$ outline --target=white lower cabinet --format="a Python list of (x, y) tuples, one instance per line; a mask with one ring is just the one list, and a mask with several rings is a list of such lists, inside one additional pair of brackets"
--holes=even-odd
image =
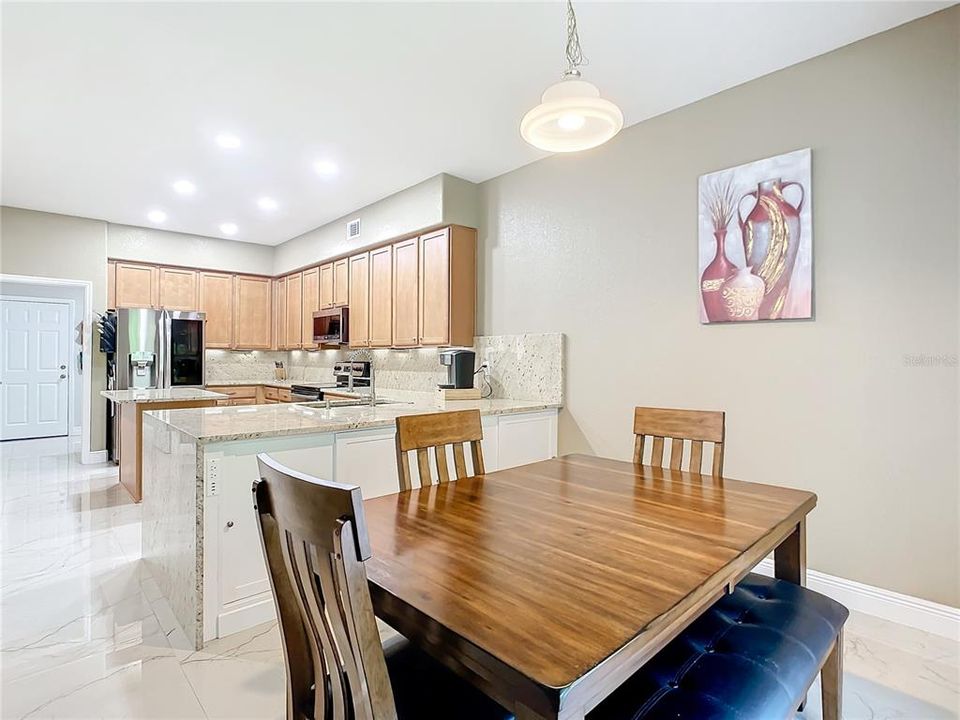
[[(225, 444), (223, 451), (213, 445), (205, 454), (206, 493), (204, 519), (204, 640), (221, 637), (273, 618), (275, 614), (253, 506), (252, 486), (259, 475), (255, 451), (251, 452), (250, 442)], [(324, 479), (333, 479), (334, 444), (332, 435), (320, 435), (301, 441), (310, 443), (305, 447), (298, 447), (296, 442), (286, 438), (261, 444), (259, 449), (290, 468)], [(210, 495), (212, 462), (215, 469), (216, 485), (215, 495)]]
[[(316, 477), (359, 486), (365, 499), (395, 492), (399, 488), (393, 427), (287, 438), (272, 438), (208, 445), (205, 454), (205, 482), (203, 564), (204, 641), (222, 637), (275, 618), (275, 614), (253, 506), (252, 485), (258, 477), (256, 454), (262, 451), (288, 467)], [(557, 410), (482, 418), (485, 471), (490, 472), (555, 457), (557, 445)], [(473, 472), (471, 456), (467, 453), (468, 472)], [(448, 458), (448, 467), (453, 468), (452, 451)]]
[(498, 428), (497, 469), (503, 470), (551, 458), (557, 456), (557, 412), (548, 412), (500, 416)]
[(336, 434), (336, 471), (335, 475), (337, 482), (360, 486), (364, 498), (370, 498), (397, 492), (399, 488), (395, 443), (395, 430), (391, 428), (366, 431), (358, 431)]

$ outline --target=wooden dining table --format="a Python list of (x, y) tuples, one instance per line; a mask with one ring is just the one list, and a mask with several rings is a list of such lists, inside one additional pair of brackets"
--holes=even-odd
[(776, 577), (801, 584), (805, 582), (805, 517), (817, 504), (812, 492), (580, 455), (572, 455), (364, 501), (372, 554), (365, 567), (377, 616), (522, 719), (581, 719), (773, 551)]

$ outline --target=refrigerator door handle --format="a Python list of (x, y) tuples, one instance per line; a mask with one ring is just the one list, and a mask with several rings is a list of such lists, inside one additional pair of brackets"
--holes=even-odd
[(157, 388), (170, 388), (168, 346), (169, 342), (170, 328), (169, 316), (167, 310), (160, 310), (160, 322), (158, 323)]

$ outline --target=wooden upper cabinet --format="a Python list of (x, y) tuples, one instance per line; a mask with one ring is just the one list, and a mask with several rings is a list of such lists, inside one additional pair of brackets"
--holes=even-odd
[(159, 267), (159, 306), (171, 310), (195, 311), (199, 308), (198, 295), (198, 281), (197, 272), (193, 270), (167, 267)]
[(109, 309), (116, 309), (116, 263), (113, 261), (108, 261), (107, 266), (107, 303), (106, 307)]
[(318, 347), (313, 341), (313, 313), (319, 309), (319, 298), (320, 286), (319, 282), (320, 274), (320, 268), (313, 268), (302, 272), (302, 318), (301, 347), (305, 349), (314, 349)]
[(286, 281), (286, 318), (285, 323), (286, 349), (301, 349), (302, 319), (302, 273), (295, 273), (287, 276)]
[(451, 226), (419, 237), (420, 266), (419, 307), (420, 345), (455, 345), (472, 346), (474, 341), (476, 297), (476, 231), (465, 227)]
[(448, 231), (446, 229), (420, 237), (420, 281), (419, 295), (420, 344), (429, 345), (446, 345), (450, 343), (449, 310), (450, 288), (450, 244)]
[(393, 345), (400, 347), (411, 347), (419, 345), (419, 244), (417, 237), (393, 245)]
[(205, 348), (231, 348), (234, 344), (234, 278), (232, 274), (208, 272), (199, 272), (199, 310), (205, 314)]
[(286, 349), (287, 343), (286, 328), (286, 277), (273, 280), (274, 314), (273, 320), (274, 334), (274, 347), (277, 349)]
[(370, 345), (369, 324), (369, 252), (349, 257), (349, 346), (354, 347), (365, 347)]
[(115, 296), (116, 308), (159, 308), (159, 269), (155, 266), (122, 262), (116, 262)]
[(326, 309), (334, 307), (334, 267), (333, 263), (327, 263), (319, 267), (319, 309)]
[(474, 340), (476, 301), (476, 230), (454, 225), (413, 238), (399, 241), (278, 278), (110, 260), (107, 264), (107, 308), (163, 308), (188, 311), (198, 309), (206, 314), (206, 348), (263, 349), (317, 349), (313, 341), (313, 313), (318, 310), (350, 305), (349, 345), (361, 347), (471, 346)]
[(391, 347), (393, 340), (392, 328), (393, 320), (392, 306), (393, 294), (393, 250), (392, 245), (369, 251), (369, 343), (371, 347)]
[(333, 263), (333, 306), (342, 306), (351, 304), (350, 286), (352, 279), (352, 271), (350, 268), (351, 259), (344, 258)]
[(270, 278), (253, 276), (237, 275), (234, 282), (234, 346), (239, 349), (271, 349), (272, 305), (273, 284)]

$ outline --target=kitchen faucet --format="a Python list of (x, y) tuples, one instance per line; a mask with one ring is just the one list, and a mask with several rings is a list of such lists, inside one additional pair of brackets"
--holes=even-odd
[[(372, 353), (366, 349), (359, 349), (352, 352), (348, 357), (348, 362), (359, 361), (369, 361), (369, 374), (368, 378), (370, 391), (369, 393), (368, 404), (372, 407), (376, 407), (376, 387), (374, 363), (374, 359)], [(352, 394), (354, 378), (352, 371), (348, 378), (348, 389)]]

